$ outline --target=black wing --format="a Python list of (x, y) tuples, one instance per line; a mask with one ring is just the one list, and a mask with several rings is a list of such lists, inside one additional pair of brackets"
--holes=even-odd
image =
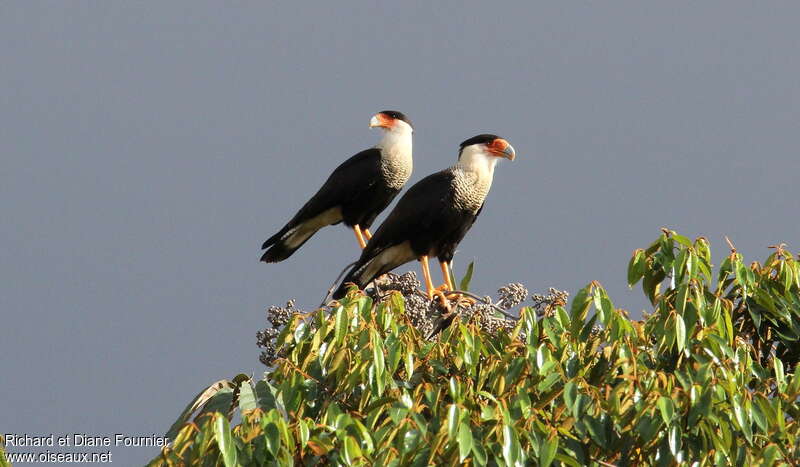
[(445, 234), (442, 238), (438, 246), (438, 258), (442, 261), (449, 263), (453, 258), (456, 249), (458, 245), (475, 222), (482, 210), (485, 204), (481, 204), (480, 208), (474, 214), (469, 212), (462, 212), (460, 219), (452, 225), (453, 229)]
[[(392, 269), (411, 259), (426, 253), (437, 237), (437, 229), (441, 228), (442, 220), (448, 217), (448, 211), (452, 211), (453, 185), (453, 173), (449, 169), (426, 176), (410, 188), (401, 198), (386, 219), (375, 232), (357, 262), (346, 275), (332, 296), (335, 300), (343, 297), (346, 291), (346, 284), (352, 282), (362, 288), (377, 275)], [(411, 248), (399, 254), (399, 258), (382, 258), (384, 252), (389, 253), (393, 247), (408, 241)], [(373, 261), (378, 261), (377, 267), (373, 265)]]
[(378, 182), (380, 175), (380, 167), (381, 153), (379, 148), (371, 148), (360, 152), (343, 162), (335, 169), (315, 195), (311, 197), (281, 230), (264, 242), (261, 249), (265, 249), (279, 241), (290, 230), (308, 220), (313, 218), (334, 207), (339, 206), (355, 198), (362, 192)]
[(445, 233), (453, 229), (454, 217), (458, 217), (453, 205), (453, 173), (450, 168), (427, 176), (410, 188), (401, 198), (387, 218), (377, 230), (362, 254), (362, 261), (373, 257), (390, 247), (409, 240), (415, 253), (424, 254)]
[(296, 225), (333, 207), (339, 206), (359, 196), (359, 194), (368, 189), (380, 180), (381, 151), (377, 148), (371, 148), (360, 152), (345, 161), (336, 168), (318, 191), (298, 212), (289, 223)]

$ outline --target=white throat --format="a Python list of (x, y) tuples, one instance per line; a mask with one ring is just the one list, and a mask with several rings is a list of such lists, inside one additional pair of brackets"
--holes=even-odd
[(479, 178), (488, 178), (490, 184), (493, 176), (494, 169), (498, 161), (498, 157), (491, 154), (481, 145), (472, 145), (464, 148), (460, 156), (456, 167), (462, 170), (476, 173)]
[(399, 120), (395, 120), (393, 127), (385, 130), (382, 138), (375, 147), (381, 150), (381, 171), (386, 182), (391, 188), (401, 189), (408, 179), (409, 179), (413, 169), (412, 148), (412, 135), (413, 131), (410, 125), (403, 121)]
[(382, 138), (376, 146), (378, 148), (392, 152), (398, 151), (407, 152), (410, 156), (412, 145), (412, 136), (413, 130), (407, 123), (401, 120), (395, 120), (395, 123), (393, 127), (385, 130)]
[(478, 144), (465, 147), (462, 151), (457, 164), (453, 167), (455, 196), (455, 201), (458, 207), (467, 211), (476, 212), (480, 209), (491, 187), (494, 169), (497, 163), (497, 157), (487, 153), (485, 146)]

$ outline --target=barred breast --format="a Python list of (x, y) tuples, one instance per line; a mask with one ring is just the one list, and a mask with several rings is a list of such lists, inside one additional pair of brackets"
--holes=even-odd
[(491, 187), (492, 179), (491, 173), (487, 174), (470, 170), (465, 170), (458, 166), (453, 169), (454, 173), (453, 187), (454, 191), (454, 203), (457, 208), (474, 213), (478, 211), (486, 198)]

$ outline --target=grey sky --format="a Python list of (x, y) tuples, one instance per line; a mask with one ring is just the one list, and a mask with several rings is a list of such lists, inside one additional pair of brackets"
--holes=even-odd
[[(258, 264), (260, 243), (284, 224), (341, 160), (378, 141), (379, 133), (366, 127), (372, 113), (390, 107), (406, 112), (416, 124), (413, 182), (456, 161), (457, 143), (480, 132), (494, 131), (515, 145), (517, 160), (500, 164), (485, 209), (455, 256), (458, 275), (472, 258), (477, 260), (475, 288), (486, 295), (507, 282), (522, 281), (534, 292), (553, 286), (573, 292), (593, 279), (607, 286), (616, 305), (639, 313), (645, 301), (625, 286), (625, 268), (630, 252), (656, 238), (662, 225), (710, 238), (717, 261), (727, 252), (721, 236), (728, 235), (749, 259), (764, 259), (769, 244), (784, 241), (799, 251), (797, 214), (800, 119), (800, 39), (797, 2), (512, 2), (453, 2), (321, 3), (299, 7), (297, 2), (171, 2), (6, 1), (0, 4), (0, 327), (0, 433), (162, 434), (191, 396), (210, 382), (242, 372), (261, 373), (254, 333), (265, 325), (263, 308), (296, 297), (304, 308), (316, 304), (337, 272), (358, 254), (352, 233), (339, 226), (322, 231), (288, 261), (275, 265)], [(119, 448), (113, 457), (121, 466), (145, 461), (155, 450)]]

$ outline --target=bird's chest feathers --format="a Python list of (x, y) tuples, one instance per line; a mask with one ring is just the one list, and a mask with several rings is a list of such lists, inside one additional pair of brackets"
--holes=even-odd
[(457, 208), (474, 213), (478, 211), (482, 205), (491, 187), (492, 179), (492, 174), (481, 171), (465, 170), (455, 169), (454, 174), (453, 187), (454, 203)]
[(401, 143), (390, 145), (382, 149), (381, 165), (381, 174), (389, 187), (399, 189), (403, 187), (411, 175), (413, 167), (411, 145), (410, 142), (406, 144)]

